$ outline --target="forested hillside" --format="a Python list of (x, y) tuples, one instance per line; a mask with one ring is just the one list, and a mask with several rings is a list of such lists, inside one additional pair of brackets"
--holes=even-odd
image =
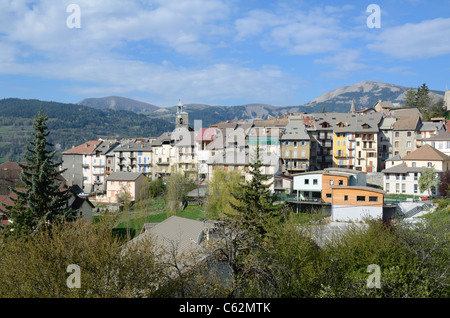
[(35, 100), (11, 99), (1, 99), (0, 104), (0, 162), (22, 160), (27, 142), (31, 137), (31, 125), (40, 107), (49, 118), (48, 124), (50, 132), (49, 141), (55, 145), (55, 150), (60, 152), (87, 141), (101, 137), (114, 137), (118, 138), (135, 137), (147, 137), (160, 136), (163, 132), (173, 130), (175, 124), (166, 120), (156, 119), (129, 111), (105, 109), (101, 110), (79, 105)]

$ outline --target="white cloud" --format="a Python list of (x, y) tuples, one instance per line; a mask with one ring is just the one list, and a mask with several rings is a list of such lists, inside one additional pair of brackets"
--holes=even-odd
[(421, 59), (440, 56), (450, 54), (450, 22), (450, 18), (438, 18), (436, 19), (423, 21), (415, 24), (409, 23), (396, 27), (385, 29), (374, 42), (368, 45), (369, 49), (380, 52), (393, 57), (404, 59)]
[(260, 36), (261, 40), (261, 45), (267, 49), (276, 48), (285, 50), (287, 53), (295, 55), (306, 55), (320, 53), (331, 52), (339, 50), (348, 39), (355, 36), (351, 30), (346, 30), (342, 26), (343, 13), (351, 9), (351, 6), (338, 7), (326, 6), (323, 8), (315, 7), (308, 10), (298, 9), (291, 7), (281, 6), (278, 10), (274, 12), (263, 10), (256, 10), (250, 11), (246, 17), (239, 19), (235, 22), (235, 26), (237, 33), (236, 40), (240, 41), (248, 39), (253, 36)]
[(330, 71), (325, 73), (324, 75), (329, 77), (336, 78), (344, 78), (352, 74), (357, 71), (362, 70), (367, 68), (368, 66), (362, 63), (361, 62), (361, 52), (355, 50), (347, 49), (336, 53), (336, 54), (315, 60), (315, 63), (331, 65)]

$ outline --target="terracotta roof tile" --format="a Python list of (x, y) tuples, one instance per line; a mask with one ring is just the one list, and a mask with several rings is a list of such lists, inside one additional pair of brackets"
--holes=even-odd
[(88, 154), (92, 153), (95, 149), (102, 141), (96, 140), (91, 140), (93, 141), (89, 141), (83, 144), (73, 148), (62, 153), (65, 154)]
[(445, 160), (450, 160), (450, 156), (447, 155), (427, 144), (426, 144), (407, 155), (402, 158), (402, 160), (436, 160), (440, 161)]

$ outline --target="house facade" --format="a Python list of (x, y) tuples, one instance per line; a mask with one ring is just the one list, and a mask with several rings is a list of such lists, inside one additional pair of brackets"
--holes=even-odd
[(115, 172), (108, 176), (106, 183), (107, 183), (106, 195), (99, 196), (95, 197), (97, 202), (101, 202), (115, 204), (119, 203), (118, 198), (125, 192), (129, 193), (129, 198), (131, 202), (139, 200), (141, 197), (141, 193), (142, 183), (145, 177), (144, 173), (134, 172), (120, 172)]
[(436, 134), (428, 138), (423, 139), (424, 143), (429, 145), (447, 155), (450, 156), (450, 133), (449, 131), (441, 130)]
[(286, 126), (284, 134), (281, 137), (281, 156), (284, 163), (283, 168), (283, 172), (291, 174), (308, 171), (310, 167), (310, 151), (311, 139), (308, 133), (301, 117), (299, 116), (290, 116), (289, 122)]
[(402, 158), (416, 149), (415, 142), (416, 144), (416, 135), (422, 123), (420, 115), (413, 115), (411, 116), (399, 116), (397, 120), (393, 126), (393, 137), (392, 141), (393, 147), (393, 156), (400, 155)]
[[(433, 167), (435, 170), (438, 177), (444, 172), (450, 169), (450, 156), (447, 155), (427, 144), (401, 158), (397, 157), (392, 159), (389, 167), (383, 170), (383, 178), (384, 192), (392, 194), (403, 194), (424, 196), (428, 195), (428, 191), (420, 192), (418, 181), (422, 173), (426, 168)], [(435, 195), (439, 195), (437, 189), (433, 189), (432, 193)]]
[(376, 188), (361, 186), (336, 186), (332, 188), (332, 201), (331, 216), (333, 221), (364, 221), (368, 219), (382, 219), (383, 215), (384, 195), (384, 191)]
[(95, 153), (95, 149), (103, 142), (100, 140), (92, 140), (66, 151), (62, 153), (63, 162), (61, 168), (65, 170), (62, 175), (67, 181), (68, 186), (77, 185), (87, 193), (91, 193), (94, 189), (94, 185), (100, 185), (100, 176), (104, 175), (104, 169), (102, 172), (102, 167), (105, 159)]

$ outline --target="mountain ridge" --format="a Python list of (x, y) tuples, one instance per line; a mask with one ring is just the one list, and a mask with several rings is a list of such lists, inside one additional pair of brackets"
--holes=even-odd
[[(304, 104), (287, 106), (278, 106), (262, 103), (252, 103), (240, 105), (227, 106), (223, 105), (211, 105), (199, 103), (186, 104), (186, 112), (189, 109), (205, 109), (213, 107), (218, 107), (218, 109), (226, 109), (232, 107), (244, 107), (247, 109), (246, 113), (250, 114), (258, 110), (264, 114), (277, 115), (280, 109), (288, 109), (292, 108), (298, 111), (313, 112), (321, 111), (324, 105), (328, 111), (342, 110), (342, 105), (347, 105), (349, 109), (353, 99), (355, 101), (357, 108), (373, 107), (378, 100), (390, 101), (396, 104), (401, 104), (404, 100), (406, 91), (412, 88), (395, 84), (373, 81), (363, 81), (353, 85), (345, 86), (326, 92), (310, 101)], [(76, 104), (102, 109), (107, 108), (129, 110), (138, 112), (162, 114), (176, 112), (176, 106), (162, 107), (128, 98), (116, 96), (111, 96), (100, 98), (87, 98)], [(429, 90), (433, 101), (443, 97), (445, 92), (437, 90)]]

